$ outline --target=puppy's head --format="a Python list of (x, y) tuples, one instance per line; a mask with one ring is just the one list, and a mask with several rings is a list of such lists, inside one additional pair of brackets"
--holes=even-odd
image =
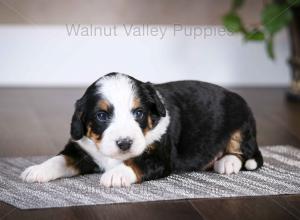
[(146, 148), (146, 134), (156, 127), (161, 117), (166, 117), (166, 110), (157, 93), (150, 83), (144, 83), (124, 74), (116, 73), (111, 73), (99, 79), (88, 88), (82, 98), (77, 101), (75, 107), (75, 111), (72, 119), (71, 128), (71, 135), (74, 140), (79, 140), (85, 136), (89, 138), (95, 143), (95, 147), (104, 155), (112, 158), (124, 160), (140, 155)]

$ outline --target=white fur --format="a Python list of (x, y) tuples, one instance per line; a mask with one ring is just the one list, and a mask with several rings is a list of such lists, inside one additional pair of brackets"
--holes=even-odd
[[(146, 138), (146, 144), (149, 145), (155, 142), (155, 141), (159, 141), (163, 134), (165, 134), (169, 125), (170, 121), (170, 117), (166, 108), (166, 116), (161, 118), (157, 125), (156, 125), (154, 129), (150, 130), (146, 135), (145, 140)], [(157, 90), (156, 92), (159, 97), (161, 102), (164, 104), (164, 101), (161, 95)]]
[(163, 134), (165, 134), (167, 130), (168, 126), (170, 122), (170, 118), (168, 113), (166, 110), (166, 116), (161, 118), (157, 125), (151, 130), (147, 133), (145, 137), (146, 141), (146, 144), (149, 145), (156, 141), (159, 141)]
[(214, 168), (215, 172), (222, 174), (226, 174), (228, 175), (233, 173), (237, 174), (240, 170), (242, 166), (242, 162), (241, 161), (237, 156), (233, 155), (226, 155), (219, 160), (214, 163)]
[(257, 167), (257, 163), (254, 159), (250, 159), (246, 161), (245, 164), (245, 168), (248, 170), (255, 170)]
[(23, 181), (30, 182), (46, 182), (59, 178), (64, 177), (68, 177), (73, 176), (78, 174), (78, 171), (71, 167), (68, 167), (65, 160), (64, 156), (60, 155), (53, 157), (42, 163), (38, 165), (34, 165), (29, 167), (23, 171), (20, 177), (21, 177)]
[(124, 165), (123, 163), (110, 170), (105, 172), (101, 177), (100, 180), (100, 185), (102, 185), (106, 187), (127, 187), (136, 182), (137, 180), (137, 178), (134, 172), (131, 167)]
[(123, 162), (120, 160), (114, 159), (103, 155), (101, 151), (99, 151), (96, 145), (92, 140), (87, 137), (83, 137), (83, 138), (77, 141), (76, 141), (81, 147), (84, 150), (92, 157), (95, 163), (105, 171), (109, 170), (121, 164)]
[[(99, 85), (99, 93), (113, 105), (114, 109), (114, 114), (110, 124), (105, 130), (102, 135), (102, 139), (99, 145), (99, 149), (103, 155), (116, 159), (123, 160), (137, 156), (143, 153), (146, 148), (146, 143), (145, 138), (141, 129), (139, 125), (134, 118), (132, 113), (134, 101), (134, 99), (138, 97), (135, 92), (134, 87), (131, 80), (126, 76), (122, 74), (118, 74), (114, 76), (104, 77), (97, 82), (97, 85)], [(120, 150), (116, 143), (117, 139), (128, 138), (132, 139), (133, 143), (129, 151), (125, 153)]]

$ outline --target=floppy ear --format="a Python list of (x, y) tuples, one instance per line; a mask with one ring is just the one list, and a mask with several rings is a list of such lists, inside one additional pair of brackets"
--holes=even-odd
[(84, 124), (82, 120), (84, 113), (85, 99), (86, 99), (84, 95), (82, 98), (76, 101), (75, 107), (75, 111), (72, 117), (71, 128), (70, 132), (72, 139), (77, 140), (81, 139), (83, 137), (85, 129)]
[(152, 111), (154, 111), (154, 113), (162, 117), (165, 117), (166, 115), (166, 110), (163, 103), (162, 102), (156, 91), (151, 84), (151, 83), (148, 82), (144, 84), (148, 94), (148, 100), (152, 105)]

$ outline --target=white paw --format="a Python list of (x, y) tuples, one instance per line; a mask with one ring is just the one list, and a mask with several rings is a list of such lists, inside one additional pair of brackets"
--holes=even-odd
[(214, 168), (215, 172), (222, 174), (226, 174), (228, 175), (233, 173), (237, 174), (240, 170), (242, 166), (242, 162), (241, 161), (237, 156), (233, 155), (226, 155), (219, 160), (214, 163)]
[(47, 182), (53, 179), (54, 179), (52, 174), (51, 176), (51, 171), (50, 173), (43, 164), (39, 164), (41, 165), (37, 165), (31, 166), (27, 168), (23, 171), (21, 175), (21, 179), (26, 182)]
[(137, 178), (134, 172), (130, 167), (123, 164), (121, 164), (116, 167), (109, 170), (104, 173), (103, 174), (100, 179), (100, 185), (102, 185), (106, 187), (127, 187), (136, 182), (137, 180)]
[(66, 177), (73, 176), (78, 174), (78, 171), (67, 166), (64, 156), (60, 155), (54, 157), (49, 159), (41, 164), (31, 166), (25, 169), (20, 176), (23, 181), (30, 182), (46, 182), (62, 177)]

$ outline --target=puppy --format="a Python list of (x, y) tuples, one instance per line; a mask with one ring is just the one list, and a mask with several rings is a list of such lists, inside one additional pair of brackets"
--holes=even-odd
[(241, 169), (250, 170), (255, 170), (263, 165), (263, 159), (257, 145), (255, 120), (246, 102), (238, 95), (216, 85), (197, 81), (181, 81), (158, 84), (145, 83), (124, 74), (116, 73), (111, 73), (102, 77), (89, 86), (82, 98), (76, 102), (75, 109), (71, 124), (71, 138), (63, 150), (59, 154), (40, 164), (29, 167), (20, 175), (23, 180), (29, 182), (45, 182), (64, 177), (70, 177), (76, 175), (101, 172), (100, 184), (107, 187), (119, 187), (165, 177), (173, 173), (192, 171), (202, 171), (212, 169), (219, 174), (237, 174)]

